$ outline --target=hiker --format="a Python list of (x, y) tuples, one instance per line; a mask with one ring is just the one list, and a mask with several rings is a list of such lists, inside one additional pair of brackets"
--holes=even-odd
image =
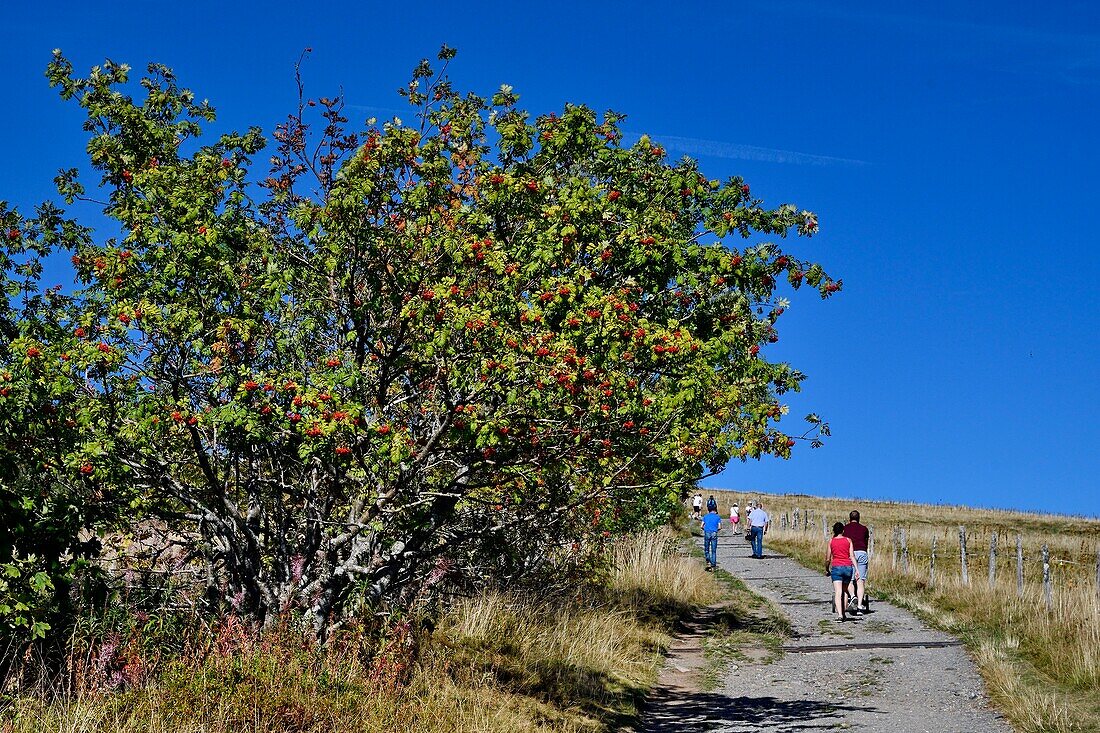
[(716, 506), (708, 511), (708, 513), (702, 517), (701, 524), (704, 535), (704, 553), (708, 571), (717, 568), (717, 553), (718, 535), (721, 525), (721, 519)]
[(710, 512), (712, 511), (717, 512), (718, 510), (718, 504), (714, 496), (710, 495), (707, 500), (707, 511)]
[(826, 574), (832, 578), (834, 593), (834, 607), (836, 620), (843, 622), (846, 617), (843, 596), (846, 587), (854, 578), (858, 578), (858, 571), (855, 566), (851, 539), (843, 535), (845, 525), (837, 521), (833, 526), (833, 536), (827, 545), (825, 557), (826, 563)]
[(770, 518), (760, 503), (757, 503), (754, 509), (749, 513), (747, 518), (749, 526), (749, 535), (752, 545), (752, 556), (757, 559), (763, 559), (763, 552), (762, 541), (770, 523)]
[(868, 573), (869, 554), (868, 556), (869, 532), (867, 527), (860, 523), (860, 511), (852, 510), (849, 516), (850, 522), (844, 527), (843, 535), (851, 540), (853, 549), (853, 559), (858, 572), (855, 584), (855, 598), (856, 604), (853, 614), (865, 613), (869, 611), (869, 606), (866, 594), (866, 581)]
[(701, 518), (703, 501), (702, 497), (700, 493), (696, 493), (692, 501), (692, 518), (697, 520)]
[(735, 534), (741, 534), (739, 523), (740, 516), (738, 503), (735, 503), (731, 505), (729, 512), (730, 518), (730, 523)]

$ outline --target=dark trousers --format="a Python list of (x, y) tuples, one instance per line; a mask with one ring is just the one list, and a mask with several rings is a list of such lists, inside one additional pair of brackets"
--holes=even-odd
[(762, 543), (764, 531), (763, 527), (757, 526), (752, 526), (750, 530), (750, 534), (752, 545), (752, 552), (754, 557), (763, 557), (763, 552)]

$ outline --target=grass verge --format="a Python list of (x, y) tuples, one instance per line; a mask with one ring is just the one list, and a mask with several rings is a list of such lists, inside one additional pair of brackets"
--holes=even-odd
[(738, 578), (718, 567), (713, 573), (724, 590), (722, 603), (703, 641), (703, 652), (706, 663), (702, 672), (703, 689), (714, 690), (734, 664), (769, 664), (781, 658), (783, 644), (790, 637), (792, 629), (789, 621), (779, 608), (751, 590)]
[(352, 634), (321, 651), (313, 648), (290, 626), (258, 638), (237, 629), (218, 627), (175, 658), (156, 661), (156, 672), (145, 674), (140, 683), (118, 685), (115, 689), (75, 684), (73, 694), (52, 701), (30, 695), (9, 700), (0, 715), (1, 733), (28, 733), (46, 730), (73, 733), (315, 733), (334, 730), (483, 732), (498, 731), (606, 732), (631, 724), (637, 716), (641, 699), (653, 685), (677, 619), (694, 609), (719, 603), (726, 592), (697, 561), (678, 552), (678, 539), (666, 530), (625, 539), (615, 548), (615, 562), (603, 589), (587, 598), (560, 599), (548, 607), (517, 595), (489, 594), (454, 604), (428, 635), (406, 620), (393, 623), (384, 638), (366, 644)]

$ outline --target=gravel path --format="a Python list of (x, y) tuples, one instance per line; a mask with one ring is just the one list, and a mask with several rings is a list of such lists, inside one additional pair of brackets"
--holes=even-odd
[(987, 704), (976, 669), (957, 639), (929, 628), (910, 613), (883, 602), (872, 603), (872, 613), (838, 624), (831, 613), (831, 581), (821, 572), (810, 571), (789, 558), (766, 549), (764, 559), (753, 559), (748, 545), (741, 536), (723, 535), (719, 543), (718, 564), (774, 603), (789, 617), (794, 631), (780, 660), (770, 663), (735, 663), (713, 691), (703, 691), (697, 670), (701, 662), (701, 633), (677, 640), (638, 730), (648, 733), (699, 731), (731, 732), (848, 730), (896, 733), (1011, 733), (1011, 729)]

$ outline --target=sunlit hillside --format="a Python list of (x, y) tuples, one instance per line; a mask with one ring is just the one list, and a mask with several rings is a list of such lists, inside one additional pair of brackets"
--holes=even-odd
[[(988, 684), (993, 700), (1020, 731), (1063, 731), (1100, 730), (1100, 520), (1044, 514), (948, 506), (731, 491), (712, 491), (724, 515), (735, 500), (743, 508), (751, 500), (762, 502), (772, 521), (765, 542), (771, 549), (788, 553), (811, 567), (821, 566), (828, 529), (835, 521), (847, 521), (850, 510), (859, 509), (862, 522), (872, 528), (870, 587), (872, 597), (887, 598), (911, 609), (936, 626), (960, 635), (967, 643)], [(962, 548), (965, 540), (965, 576)]]

